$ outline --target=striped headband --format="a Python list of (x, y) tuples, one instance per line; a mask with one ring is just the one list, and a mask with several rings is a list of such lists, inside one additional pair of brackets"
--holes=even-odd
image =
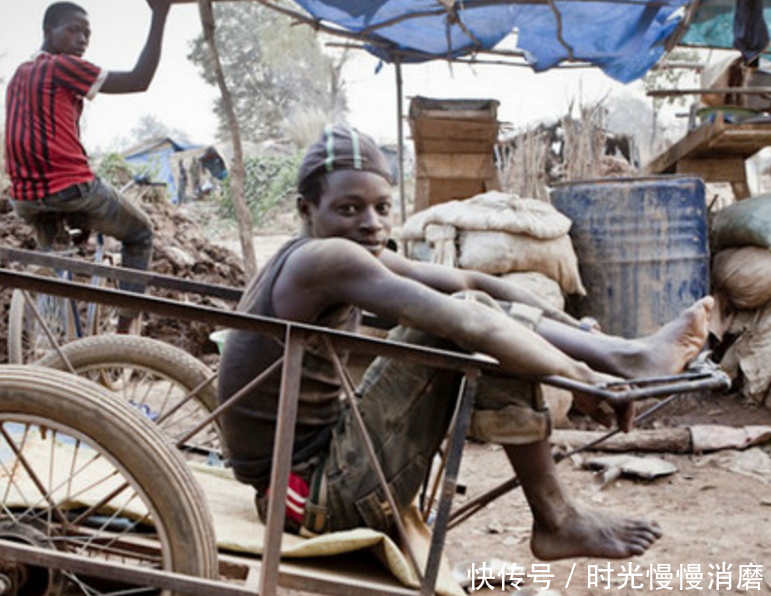
[(313, 176), (338, 170), (358, 170), (374, 173), (386, 179), (389, 183), (393, 184), (392, 168), (372, 137), (346, 125), (327, 125), (320, 139), (309, 148), (300, 167), (297, 180), (299, 189), (303, 187), (303, 183)]

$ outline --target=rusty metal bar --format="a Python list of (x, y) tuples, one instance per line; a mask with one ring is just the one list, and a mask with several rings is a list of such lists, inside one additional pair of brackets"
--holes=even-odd
[(94, 263), (80, 259), (75, 259), (48, 252), (31, 251), (0, 246), (0, 262), (18, 262), (27, 265), (37, 265), (57, 269), (63, 269), (76, 273), (90, 276), (95, 275), (115, 281), (121, 281), (144, 284), (148, 286), (184, 292), (189, 292), (234, 301), (240, 300), (242, 290), (223, 285), (206, 283), (143, 271), (139, 270)]
[[(228, 312), (221, 308), (185, 303), (169, 299), (105, 288), (0, 268), (0, 286), (14, 287), (129, 308), (163, 316), (193, 321), (206, 321), (217, 326), (250, 330), (282, 339), (289, 323), (282, 320), (239, 312)], [(293, 329), (328, 335), (338, 349), (346, 349), (364, 354), (381, 355), (451, 370), (461, 371), (471, 366), (495, 370), (495, 360), (484, 356), (472, 355), (426, 347), (410, 346), (387, 340), (305, 324), (292, 323)]]
[(664, 381), (665, 377), (660, 377), (652, 380), (649, 386), (638, 387), (634, 385), (646, 384), (646, 379), (637, 379), (602, 387), (588, 385), (565, 378), (556, 376), (545, 377), (541, 382), (565, 389), (591, 395), (601, 399), (624, 400), (630, 401), (667, 395), (674, 393), (685, 393), (703, 390), (724, 390), (730, 388), (730, 379), (727, 374), (716, 369), (710, 372), (701, 372), (693, 374), (673, 375), (670, 382)]
[(190, 439), (220, 416), (224, 412), (233, 407), (276, 370), (283, 362), (283, 358), (279, 358), (259, 375), (242, 388), (226, 402), (220, 405), (200, 422), (177, 440), (176, 447), (181, 448)]
[[(212, 384), (218, 378), (218, 372), (215, 372), (214, 374), (202, 382), (188, 393), (155, 421), (160, 426), (165, 421), (175, 414), (178, 410), (190, 401), (196, 396), (205, 388)], [(202, 424), (201, 428), (212, 421), (207, 418)], [(195, 426), (193, 435), (200, 431), (200, 428), (196, 427)]]
[(356, 426), (361, 434), (368, 456), (393, 515), (395, 525), (414, 570), (422, 584), (423, 575), (412, 547), (409, 543), (406, 530), (397, 504), (390, 489), (388, 481), (382, 469), (369, 433), (367, 429), (357, 403), (354, 386), (337, 353), (327, 338), (324, 338), (326, 345), (332, 356), (337, 375), (341, 382)]
[(286, 329), (284, 364), (282, 370), (281, 389), (278, 407), (270, 485), (270, 493), (265, 535), (262, 571), (259, 594), (263, 596), (275, 596), (278, 584), (282, 536), (284, 528), (287, 491), (293, 452), (295, 429), (298, 408), (303, 356), (304, 356), (306, 335), (304, 331), (289, 324)]
[[(21, 290), (25, 302), (32, 312), (35, 318), (42, 328), (52, 346), (70, 373), (76, 374), (74, 367), (69, 359), (62, 350), (61, 346), (53, 334), (48, 324), (44, 319), (34, 300), (26, 290)], [(66, 300), (66, 304), (65, 308), (70, 309), (74, 309), (74, 305), (70, 300)]]
[(432, 539), (425, 574), (425, 579), (422, 585), (421, 596), (429, 596), (433, 594), (441, 563), (441, 556), (443, 551), (453, 499), (456, 489), (461, 458), (472, 413), (473, 405), (477, 389), (479, 370), (469, 370), (465, 375), (461, 386), (462, 396), (458, 405), (456, 418), (448, 447), (449, 454), (447, 458), (441, 494), (432, 533)]

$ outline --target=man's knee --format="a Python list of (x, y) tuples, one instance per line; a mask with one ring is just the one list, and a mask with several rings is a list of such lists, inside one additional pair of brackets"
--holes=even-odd
[(471, 437), (484, 442), (505, 445), (521, 445), (533, 443), (548, 438), (551, 432), (551, 418), (539, 384), (514, 378), (503, 378), (481, 377), (469, 433)]

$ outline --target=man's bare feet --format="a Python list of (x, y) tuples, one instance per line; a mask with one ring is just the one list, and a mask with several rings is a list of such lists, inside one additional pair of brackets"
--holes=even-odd
[(636, 341), (643, 347), (640, 353), (629, 361), (625, 377), (630, 378), (680, 373), (699, 354), (708, 339), (711, 312), (714, 307), (714, 299), (709, 296), (698, 301), (652, 335)]
[(563, 521), (557, 528), (548, 528), (534, 522), (531, 540), (531, 549), (534, 555), (543, 560), (554, 560), (575, 557), (590, 557), (608, 559), (621, 559), (643, 554), (663, 533), (657, 523), (639, 519), (618, 517), (608, 514), (591, 511), (585, 511), (573, 508), (572, 513), (563, 517)]

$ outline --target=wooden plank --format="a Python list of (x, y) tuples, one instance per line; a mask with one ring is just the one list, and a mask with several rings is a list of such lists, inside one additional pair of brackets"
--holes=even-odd
[(456, 179), (416, 178), (415, 211), (420, 211), (434, 205), (454, 200), (462, 200), (498, 187), (495, 182), (478, 179)]
[(433, 118), (438, 119), (479, 120), (488, 120), (496, 118), (497, 110), (493, 109), (485, 110), (421, 110), (414, 115), (415, 120), (429, 119)]
[(745, 159), (740, 158), (736, 158), (716, 156), (714, 158), (698, 159), (684, 159), (678, 162), (676, 170), (677, 174), (694, 174), (699, 176), (706, 182), (742, 182), (746, 181)]
[(409, 121), (413, 138), (420, 140), (429, 138), (436, 139), (471, 139), (486, 140), (492, 143), (497, 142), (498, 130), (498, 121), (449, 120), (443, 119), (424, 119), (416, 121)]
[(721, 114), (714, 123), (705, 123), (695, 130), (690, 132), (683, 138), (650, 162), (644, 169), (645, 173), (654, 174), (678, 171), (677, 163), (685, 159), (715, 159), (723, 157), (747, 159), (765, 147), (771, 145), (771, 123), (757, 123), (725, 124)]
[(491, 154), (495, 143), (488, 139), (474, 139), (454, 138), (450, 139), (430, 138), (415, 138), (414, 141), (415, 150), (417, 154), (428, 153), (484, 153)]
[(492, 153), (488, 154), (474, 153), (453, 153), (451, 154), (424, 154), (417, 157), (416, 164), (416, 173), (418, 177), (447, 179), (488, 179), (496, 176), (496, 170)]
[(644, 168), (644, 172), (652, 174), (673, 172), (678, 161), (697, 149), (710, 139), (717, 135), (724, 130), (725, 124), (720, 114), (714, 123), (706, 123), (695, 130), (690, 132), (682, 139), (673, 145), (653, 160)]

